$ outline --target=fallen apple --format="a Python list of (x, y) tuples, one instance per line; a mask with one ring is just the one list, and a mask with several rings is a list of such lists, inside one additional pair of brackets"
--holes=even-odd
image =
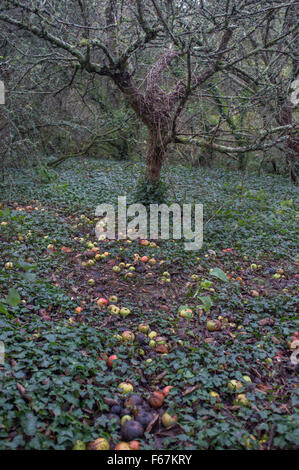
[(142, 425), (138, 421), (134, 420), (130, 420), (125, 422), (121, 429), (122, 438), (127, 441), (131, 441), (137, 438), (138, 438), (142, 437), (144, 433), (144, 429)]
[(299, 340), (297, 339), (296, 339), (292, 341), (289, 346), (290, 349), (293, 350), (299, 349)]
[(132, 392), (134, 388), (133, 388), (132, 384), (126, 383), (127, 382), (123, 382), (119, 384), (118, 387), (121, 392), (125, 394), (128, 393)]
[(92, 278), (91, 277), (88, 281), (88, 283), (90, 286), (94, 286), (95, 284), (95, 280)]
[(193, 313), (192, 309), (188, 308), (185, 308), (180, 310), (180, 316), (183, 318), (191, 319), (193, 317)]
[(246, 394), (238, 394), (236, 400), (234, 400), (234, 404), (236, 405), (249, 407), (250, 405), (250, 403), (246, 396)]
[(246, 383), (251, 383), (252, 382), (250, 377), (246, 375), (245, 375), (242, 377), (243, 379)]
[(94, 441), (89, 443), (88, 442), (87, 449), (90, 450), (109, 450), (110, 448), (109, 443), (106, 439), (102, 438), (99, 438)]
[(118, 297), (113, 295), (109, 297), (109, 302), (112, 303), (116, 304), (118, 301)]
[(243, 384), (239, 381), (234, 379), (228, 382), (228, 389), (232, 391), (235, 391), (240, 389), (243, 388)]
[(170, 391), (173, 387), (173, 386), (168, 385), (170, 386), (165, 386), (162, 391), (163, 395), (166, 397)]
[(215, 400), (218, 401), (220, 400), (220, 395), (216, 392), (214, 391), (210, 391), (209, 395), (213, 398), (217, 399)]
[(129, 442), (130, 449), (133, 450), (139, 450), (140, 448), (140, 442), (136, 440), (133, 440)]
[(73, 450), (86, 450), (86, 445), (83, 441), (77, 440), (73, 448)]
[(208, 320), (206, 324), (208, 331), (212, 332), (217, 331), (221, 329), (221, 322), (218, 320)]
[(139, 323), (138, 330), (138, 331), (144, 334), (146, 334), (149, 330), (149, 325), (147, 324), (141, 323), (140, 325)]
[(157, 332), (153, 331), (151, 331), (148, 335), (148, 336), (150, 339), (154, 339), (157, 335)]
[(112, 365), (113, 361), (117, 360), (118, 359), (117, 355), (113, 354), (114, 355), (109, 356), (107, 360), (107, 363), (108, 367), (112, 368)]
[(121, 426), (123, 426), (124, 425), (126, 421), (128, 421), (132, 420), (132, 417), (129, 415), (126, 415), (122, 416), (122, 417), (120, 421)]
[(149, 404), (151, 407), (156, 409), (162, 407), (162, 406), (164, 402), (164, 396), (162, 392), (158, 391), (154, 391), (150, 397), (149, 400)]
[(162, 422), (163, 426), (167, 428), (175, 424), (176, 424), (177, 420), (177, 415), (171, 416), (169, 413), (165, 412), (162, 416)]
[(107, 299), (105, 298), (99, 298), (97, 301), (97, 305), (103, 307), (103, 306), (107, 306), (109, 303)]
[(122, 336), (123, 341), (126, 342), (130, 343), (134, 342), (135, 338), (135, 337), (134, 333), (129, 330), (127, 330), (123, 332), (121, 336)]
[(120, 308), (115, 305), (109, 305), (109, 307), (108, 308), (110, 312), (114, 315), (118, 315), (120, 312)]
[(115, 450), (132, 450), (128, 443), (124, 442), (122, 442), (118, 443), (115, 447)]
[(11, 262), (6, 262), (5, 265), (5, 269), (8, 270), (12, 269), (13, 267), (13, 263)]
[(142, 411), (137, 413), (136, 420), (145, 428), (147, 427), (150, 422), (151, 422), (153, 418), (153, 414), (149, 412), (146, 412)]
[(120, 310), (120, 315), (124, 318), (125, 318), (131, 313), (130, 309), (123, 307)]
[(143, 400), (142, 399), (139, 395), (135, 394), (132, 394), (125, 402), (125, 406), (129, 409), (135, 408), (143, 404)]

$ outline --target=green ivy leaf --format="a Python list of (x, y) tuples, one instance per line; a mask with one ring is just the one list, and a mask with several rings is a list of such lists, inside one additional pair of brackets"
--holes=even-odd
[(15, 288), (11, 288), (8, 293), (6, 301), (7, 301), (8, 305), (10, 305), (12, 307), (16, 306), (20, 303), (21, 299), (19, 294), (17, 290)]
[(34, 436), (36, 432), (37, 426), (37, 420), (36, 416), (29, 412), (27, 413), (21, 417), (21, 424), (26, 435), (30, 436)]
[(0, 304), (0, 312), (4, 314), (8, 314), (8, 312), (4, 305), (1, 303)]
[(210, 271), (210, 275), (219, 279), (225, 282), (229, 281), (228, 280), (228, 278), (224, 272), (224, 271), (219, 268), (215, 267), (217, 268), (213, 268), (211, 272)]

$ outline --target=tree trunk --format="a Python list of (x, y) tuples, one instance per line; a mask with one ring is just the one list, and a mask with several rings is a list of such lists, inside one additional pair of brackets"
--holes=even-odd
[(158, 128), (151, 128), (149, 132), (147, 144), (147, 152), (146, 173), (146, 177), (149, 183), (153, 185), (157, 185), (159, 181), (164, 158), (166, 153), (167, 141), (165, 135), (161, 134), (161, 130)]
[[(293, 182), (297, 182), (297, 177), (295, 169), (295, 164), (297, 160), (298, 162), (299, 156), (299, 141), (290, 134), (287, 139), (285, 146), (286, 146), (286, 160), (290, 170), (290, 176)], [(293, 122), (293, 112), (292, 103), (286, 101), (282, 106), (280, 112), (277, 117), (277, 122), (281, 125), (291, 125)]]

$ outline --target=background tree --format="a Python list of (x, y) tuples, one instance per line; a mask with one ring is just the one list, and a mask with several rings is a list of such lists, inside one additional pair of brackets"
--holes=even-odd
[[(234, 0), (212, 1), (184, 0), (165, 1), (93, 0), (89, 2), (64, 0), (60, 1), (41, 0), (22, 1), (8, 0), (0, 9), (0, 21), (5, 28), (5, 36), (9, 49), (17, 51), (14, 55), (22, 64), (27, 63), (27, 69), (17, 82), (18, 87), (34, 69), (38, 75), (41, 69), (48, 72), (48, 81), (42, 85), (46, 88), (56, 80), (63, 83), (61, 90), (70, 89), (75, 82), (79, 86), (78, 76), (87, 84), (82, 100), (90, 91), (88, 75), (96, 88), (101, 78), (112, 101), (119, 106), (117, 88), (147, 130), (146, 181), (154, 186), (158, 183), (168, 147), (173, 144), (192, 145), (229, 155), (243, 156), (249, 152), (263, 151), (285, 143), (292, 152), (292, 161), (299, 156), (294, 134), (295, 127), (290, 116), (291, 105), (287, 99), (291, 91), (290, 87), (296, 72), (294, 49), (297, 33), (297, 22), (292, 19), (299, 2)], [(6, 51), (5, 66), (14, 70), (15, 65)], [(99, 126), (98, 109), (93, 107), (94, 127)], [(217, 121), (214, 125), (206, 126), (211, 110)], [(18, 47), (20, 38), (25, 41), (23, 47)], [(227, 106), (219, 102), (219, 96), (227, 102)], [(287, 108), (277, 98), (282, 96)], [(198, 111), (193, 115), (194, 101)], [(284, 77), (284, 82), (278, 79), (279, 73)], [(126, 136), (121, 135), (121, 140), (126, 141)], [(41, 84), (36, 82), (36, 91)], [(86, 142), (85, 150), (91, 142)]]

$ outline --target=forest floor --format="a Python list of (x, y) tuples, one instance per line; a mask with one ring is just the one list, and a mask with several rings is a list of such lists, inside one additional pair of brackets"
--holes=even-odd
[[(95, 207), (102, 202), (117, 203), (117, 197), (127, 195), (128, 203), (133, 200), (134, 182), (143, 165), (92, 160), (87, 163), (75, 161), (52, 173), (44, 170), (7, 172), (4, 183), (0, 183), (1, 200), (0, 219), (0, 337), (5, 349), (4, 365), (0, 366), (0, 449), (72, 449), (104, 437), (112, 450), (120, 442), (138, 440), (142, 449), (293, 449), (299, 444), (298, 419), (298, 367), (290, 357), (299, 345), (298, 310), (298, 214), (295, 209), (298, 189), (281, 176), (245, 176), (220, 170), (193, 169), (180, 166), (169, 168), (165, 179), (170, 185), (169, 202), (202, 203), (204, 212), (204, 242), (200, 251), (185, 251), (183, 241), (157, 241), (145, 246), (139, 240), (97, 241), (94, 230), (96, 224)], [(129, 316), (101, 303), (100, 298), (110, 299), (109, 305), (130, 309)], [(123, 415), (130, 415), (132, 423), (124, 427), (119, 423)], [(123, 393), (120, 383), (130, 384), (134, 392)], [(165, 426), (165, 412), (174, 417), (170, 426)], [(123, 331), (130, 331), (135, 337), (124, 340)], [(140, 323), (148, 325), (149, 331), (141, 333)]]

